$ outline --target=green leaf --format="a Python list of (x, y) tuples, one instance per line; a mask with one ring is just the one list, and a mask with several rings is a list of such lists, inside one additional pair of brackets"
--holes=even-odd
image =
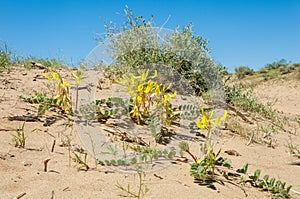
[(112, 165), (111, 164), (109, 160), (104, 160), (105, 164), (108, 166)]
[(248, 177), (254, 181), (257, 181), (260, 175), (261, 172), (258, 168), (254, 173), (254, 175), (252, 176), (250, 176)]
[(124, 160), (119, 159), (117, 162), (118, 162), (118, 165), (126, 165), (126, 161)]
[(170, 159), (173, 159), (176, 153), (175, 151), (170, 151), (168, 155), (169, 160)]
[(292, 186), (291, 185), (287, 187), (286, 192), (289, 193), (290, 189), (291, 191)]
[(261, 188), (266, 189), (268, 188), (267, 183), (266, 185), (265, 181), (261, 180), (263, 181), (259, 181), (257, 184), (257, 186)]
[(111, 164), (114, 166), (118, 165), (117, 164), (117, 161), (115, 160), (111, 160)]
[(231, 168), (231, 161), (229, 160), (225, 160), (227, 161), (223, 163), (223, 166), (227, 168)]
[(187, 142), (183, 141), (179, 143), (179, 148), (183, 151), (189, 151), (189, 144)]
[(276, 178), (271, 178), (269, 184), (270, 182), (270, 186), (274, 187), (275, 179)]
[(284, 183), (281, 183), (281, 188), (284, 189), (285, 189), (286, 182), (282, 182)]
[(242, 169), (237, 169), (236, 172), (244, 174), (246, 174), (248, 169), (248, 163), (246, 163), (243, 167)]
[(137, 162), (137, 161), (136, 157), (133, 157), (130, 161), (131, 164), (136, 164)]
[(264, 181), (267, 182), (268, 182), (269, 176), (270, 175), (265, 175), (263, 178)]

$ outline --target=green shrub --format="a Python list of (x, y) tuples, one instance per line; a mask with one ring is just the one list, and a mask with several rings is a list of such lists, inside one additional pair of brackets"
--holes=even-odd
[(287, 60), (283, 59), (282, 59), (278, 61), (276, 61), (274, 62), (266, 65), (265, 68), (266, 69), (268, 70), (277, 69), (283, 66), (287, 66), (288, 65)]
[(253, 73), (253, 69), (251, 69), (247, 66), (239, 66), (241, 67), (236, 67), (235, 70), (235, 72), (238, 78), (241, 79), (243, 78), (247, 75), (252, 75)]
[(123, 75), (121, 73), (136, 71), (142, 67), (148, 67), (153, 65), (160, 66), (160, 73), (166, 73), (171, 68), (178, 72), (178, 73), (186, 79), (194, 90), (195, 94), (200, 95), (208, 90), (217, 86), (221, 86), (222, 79), (219, 73), (224, 73), (224, 68), (217, 65), (214, 62), (209, 56), (208, 41), (199, 36), (195, 36), (191, 24), (184, 27), (182, 29), (176, 28), (175, 31), (165, 36), (163, 41), (159, 40), (157, 33), (161, 30), (153, 25), (153, 18), (148, 20), (140, 16), (136, 17), (130, 9), (126, 8), (125, 11), (125, 22), (119, 29), (113, 24), (106, 25), (108, 46), (110, 50), (110, 55), (116, 61), (109, 67), (118, 70), (112, 70), (118, 73), (117, 78)]

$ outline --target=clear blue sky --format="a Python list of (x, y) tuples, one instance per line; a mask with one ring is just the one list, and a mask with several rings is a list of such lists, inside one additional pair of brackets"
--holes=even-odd
[(0, 0), (0, 17), (1, 21), (0, 32), (0, 45), (6, 43), (17, 55), (64, 59), (68, 64), (72, 60), (75, 65), (89, 53), (97, 44), (94, 39), (98, 34), (105, 33), (104, 22), (112, 21), (121, 24), (123, 19), (118, 13), (122, 14), (126, 4), (137, 15), (141, 15), (147, 18), (154, 14), (156, 25), (162, 25), (170, 14), (171, 18), (164, 27), (173, 29), (178, 25), (183, 26), (192, 21), (195, 33), (209, 40), (212, 51), (211, 55), (217, 62), (222, 64), (231, 70), (240, 65), (245, 65), (255, 69), (261, 68), (266, 64), (283, 58), (294, 63), (300, 63), (300, 0), (284, 0), (280, 1), (274, 0), (203, 0), (168, 0), (134, 0), (105, 0), (84, 1), (76, 0), (47, 0), (43, 1), (33, 0)]

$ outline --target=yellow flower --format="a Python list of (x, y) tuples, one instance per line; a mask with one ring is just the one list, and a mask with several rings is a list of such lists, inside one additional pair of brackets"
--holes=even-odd
[(221, 121), (223, 121), (219, 118), (221, 117), (217, 117), (214, 122), (214, 126), (217, 127), (219, 127), (221, 125)]
[(143, 98), (139, 95), (136, 96), (136, 101), (140, 103), (143, 101)]
[(212, 111), (209, 117), (208, 117), (203, 107), (201, 110), (203, 117), (202, 115), (201, 123), (199, 120), (197, 121), (196, 122), (197, 127), (200, 129), (208, 129), (210, 127), (212, 120), (213, 113)]
[(53, 80), (56, 81), (59, 79), (59, 75), (55, 72), (53, 74)]
[(225, 109), (223, 117), (223, 121), (225, 121), (227, 119), (228, 111), (226, 110)]
[(202, 121), (197, 120), (196, 123), (197, 127), (200, 129), (206, 129), (207, 128), (209, 124), (207, 118), (207, 117), (208, 116), (204, 115), (201, 120)]
[(157, 70), (155, 70), (154, 72), (154, 76), (153, 74), (152, 78), (156, 78), (158, 75)]
[(164, 95), (164, 103), (168, 102), (170, 100), (170, 96), (168, 95)]
[(139, 117), (140, 115), (139, 110), (137, 106), (134, 106), (133, 110), (129, 113), (131, 113), (133, 117)]
[(50, 73), (46, 73), (45, 75), (48, 80), (52, 80), (52, 79), (49, 74)]
[(155, 94), (158, 98), (159, 97), (161, 93), (159, 86), (160, 85), (156, 85)]
[(226, 119), (228, 114), (227, 110), (225, 110), (222, 118), (218, 117), (215, 119), (214, 126), (216, 127), (220, 127), (222, 122), (224, 122)]
[(171, 98), (175, 98), (177, 94), (176, 90), (172, 95), (170, 95)]
[(199, 164), (204, 160), (202, 158), (197, 160), (197, 164)]
[(66, 81), (63, 82), (63, 87), (68, 87), (69, 85), (70, 84)]
[(142, 92), (144, 88), (144, 86), (143, 85), (139, 85), (137, 90), (139, 91), (137, 92)]
[(145, 91), (146, 95), (147, 94), (152, 90), (153, 84), (151, 81), (150, 84), (149, 82), (146, 88)]

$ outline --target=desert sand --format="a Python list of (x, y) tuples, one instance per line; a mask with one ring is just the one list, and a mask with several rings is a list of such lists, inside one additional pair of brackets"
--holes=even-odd
[[(110, 167), (95, 164), (95, 159), (88, 153), (87, 160), (90, 169), (86, 171), (77, 169), (72, 151), (84, 149), (71, 120), (67, 117), (62, 116), (50, 111), (39, 118), (26, 122), (25, 127), (27, 138), (25, 148), (15, 147), (12, 141), (12, 134), (16, 133), (13, 129), (20, 127), (24, 122), (13, 120), (9, 117), (23, 115), (36, 116), (38, 105), (25, 102), (18, 96), (31, 96), (36, 91), (46, 91), (46, 85), (45, 70), (36, 68), (28, 70), (16, 67), (10, 72), (0, 73), (0, 175), (0, 199), (21, 198), (58, 198), (99, 198), (108, 199), (125, 198), (119, 195), (125, 193), (116, 187), (117, 183), (126, 187), (129, 183), (132, 190), (137, 192), (138, 178), (137, 174), (120, 172)], [(243, 134), (226, 129), (221, 131), (216, 148), (222, 148), (221, 156), (231, 159), (233, 168), (241, 168), (245, 163), (249, 163), (249, 172), (253, 172), (257, 169), (261, 169), (262, 175), (267, 174), (293, 186), (291, 193), (296, 197), (300, 196), (294, 192), (300, 190), (300, 166), (288, 164), (300, 160), (289, 152), (288, 143), (292, 141), (294, 146), (300, 146), (299, 125), (294, 119), (300, 117), (300, 81), (292, 78), (276, 79), (260, 82), (254, 86), (254, 92), (260, 102), (265, 103), (269, 101), (275, 102), (274, 107), (281, 118), (285, 117), (290, 123), (284, 123), (284, 129), (291, 129), (291, 133), (279, 128), (268, 137), (273, 140), (270, 147), (262, 141), (262, 135), (255, 135), (258, 141), (249, 143), (249, 137), (247, 133)], [(214, 187), (196, 184), (189, 172), (191, 162), (185, 163), (179, 161), (162, 169), (146, 173), (144, 179), (149, 191), (144, 198), (186, 199), (205, 198), (271, 198), (271, 194), (253, 187), (248, 184), (242, 185), (236, 182), (225, 181), (213, 183)], [(243, 128), (257, 129), (257, 121), (252, 125), (246, 124), (242, 119), (235, 116), (231, 111), (230, 116)], [(109, 86), (98, 91), (103, 97), (109, 90)], [(235, 150), (240, 156), (230, 155), (224, 152), (230, 150)], [(44, 169), (44, 162), (49, 159), (46, 173)], [(67, 141), (71, 144), (71, 149), (66, 145)], [(51, 118), (55, 122), (49, 125)], [(52, 152), (54, 139), (55, 144)]]

